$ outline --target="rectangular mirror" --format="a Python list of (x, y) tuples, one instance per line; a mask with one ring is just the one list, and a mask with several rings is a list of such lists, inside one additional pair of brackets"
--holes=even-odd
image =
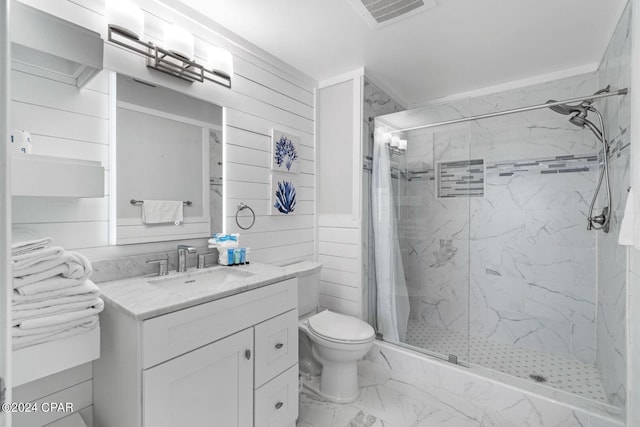
[[(116, 133), (116, 211), (117, 215), (116, 244), (125, 244), (207, 237), (213, 232), (222, 232), (222, 110), (220, 106), (191, 97), (182, 93), (122, 75), (117, 75)], [(183, 201), (183, 221), (177, 224), (163, 220), (161, 224), (142, 217), (144, 200)]]

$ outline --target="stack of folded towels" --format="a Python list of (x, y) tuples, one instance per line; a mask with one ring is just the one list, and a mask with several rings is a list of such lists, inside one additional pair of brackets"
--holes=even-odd
[(99, 289), (89, 278), (92, 272), (91, 264), (83, 255), (65, 250), (58, 246), (51, 246), (52, 238), (39, 239), (12, 245), (13, 290), (12, 305), (12, 333), (14, 350), (29, 346), (86, 332), (98, 326), (98, 314), (103, 310), (104, 304), (99, 297)]

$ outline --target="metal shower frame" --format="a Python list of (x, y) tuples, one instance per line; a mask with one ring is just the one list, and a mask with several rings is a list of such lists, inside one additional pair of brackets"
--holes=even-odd
[(606, 93), (595, 95), (590, 95), (559, 101), (544, 103), (530, 106), (490, 113), (483, 114), (467, 117), (412, 127), (400, 129), (396, 129), (389, 131), (392, 133), (396, 133), (416, 130), (466, 122), (483, 119), (513, 114), (547, 108), (558, 105), (576, 103), (589, 100), (590, 101), (612, 96), (626, 95), (628, 92), (628, 88), (621, 89)]

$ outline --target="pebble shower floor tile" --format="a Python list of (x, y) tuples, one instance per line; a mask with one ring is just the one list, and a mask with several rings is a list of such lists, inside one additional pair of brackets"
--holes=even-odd
[(406, 338), (406, 343), (416, 347), (426, 349), (446, 356), (450, 354), (456, 355), (460, 361), (466, 360), (467, 349), (469, 345), (469, 362), (476, 365), (495, 370), (527, 380), (534, 381), (531, 376), (541, 376), (546, 379), (545, 385), (580, 396), (602, 402), (608, 403), (600, 378), (598, 368), (593, 365), (555, 355), (507, 345), (480, 338), (469, 338), (458, 332), (450, 331), (417, 320), (409, 320)]

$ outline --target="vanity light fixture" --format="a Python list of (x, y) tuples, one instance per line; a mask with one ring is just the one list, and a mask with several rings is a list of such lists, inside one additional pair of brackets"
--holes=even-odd
[(164, 30), (164, 44), (167, 50), (180, 57), (188, 61), (193, 60), (195, 51), (193, 35), (184, 29), (174, 24), (166, 24)]
[(405, 152), (407, 148), (407, 140), (403, 139), (400, 139), (400, 136), (391, 134), (390, 132), (385, 132), (383, 135), (383, 139), (385, 144), (391, 153), (391, 154), (395, 154), (399, 155)]
[(402, 139), (397, 135), (393, 135), (388, 132), (389, 138), (387, 141), (387, 133), (385, 133), (385, 142), (388, 148), (392, 154), (401, 154), (405, 152), (407, 147), (407, 140)]
[(106, 6), (106, 15), (109, 26), (115, 28), (124, 33), (137, 40), (141, 39), (144, 35), (144, 12), (129, 0), (108, 0)]
[(187, 31), (175, 25), (168, 24), (165, 28), (164, 47), (157, 46), (151, 42), (146, 42), (141, 39), (144, 33), (144, 14), (142, 10), (127, 0), (109, 0), (107, 6), (108, 32), (108, 41), (142, 55), (147, 58), (147, 66), (154, 69), (190, 82), (202, 82), (208, 80), (231, 89), (231, 79), (233, 75), (233, 58), (230, 52), (220, 48), (211, 48), (214, 54), (210, 52), (207, 67), (203, 66), (194, 60), (194, 36)]
[(217, 77), (231, 79), (233, 76), (233, 58), (230, 52), (220, 47), (214, 46), (210, 46), (208, 53), (208, 61), (206, 67), (207, 70), (211, 72)]

